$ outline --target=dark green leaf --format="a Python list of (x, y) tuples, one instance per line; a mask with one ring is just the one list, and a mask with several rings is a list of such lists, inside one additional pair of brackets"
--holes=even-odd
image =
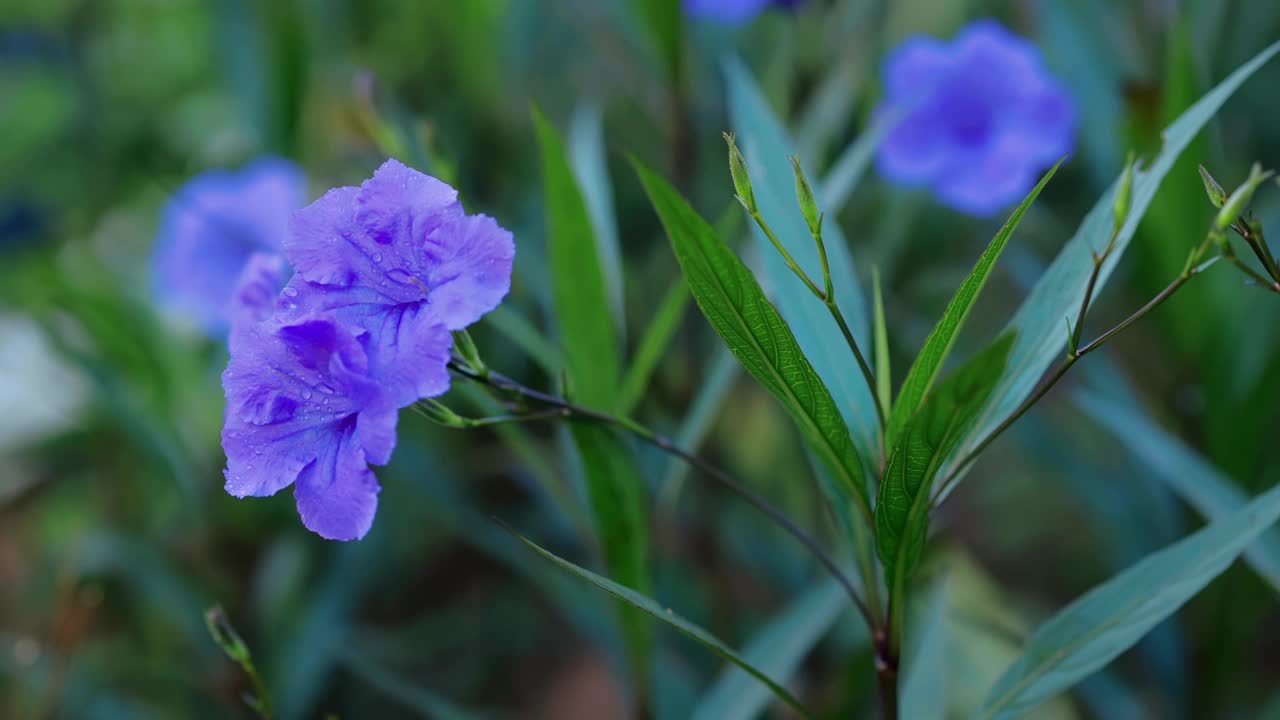
[(1014, 211), (993, 239), (950, 301), (938, 323), (928, 337), (908, 372), (894, 404), (887, 431), (887, 443), (892, 447), (900, 430), (919, 408), (945, 362), (964, 323), (1007, 243), (1026, 212), (1061, 164), (1062, 160), (1048, 171)]
[[(772, 297), (799, 346), (829, 390), (846, 425), (853, 431), (855, 446), (863, 457), (870, 457), (879, 449), (876, 401), (835, 321), (825, 306), (789, 268), (758, 226), (752, 228)], [(752, 172), (753, 188), (759, 209), (797, 264), (813, 278), (821, 278), (819, 253), (797, 203), (789, 156), (794, 154), (794, 144), (761, 93), (747, 68), (735, 59), (726, 65), (727, 88), (731, 118), (738, 142)], [(835, 280), (835, 296), (858, 342), (867, 349), (870, 341), (866, 307), (846, 239), (834, 219), (836, 207), (822, 204), (829, 217), (823, 228), (831, 274)], [(826, 197), (820, 183), (812, 184), (818, 198)]]
[(666, 623), (703, 645), (724, 659), (735, 664), (764, 684), (780, 699), (789, 705), (804, 718), (812, 718), (811, 714), (782, 686), (711, 634), (668, 609), (662, 607), (651, 598), (594, 573), (556, 555), (517, 533), (517, 538), (545, 558), (571, 573), (605, 591), (634, 608)]
[[(1021, 404), (1053, 362), (1061, 357), (1067, 338), (1062, 325), (1063, 314), (1079, 304), (1093, 267), (1093, 253), (1105, 247), (1112, 231), (1114, 195), (1118, 184), (1118, 179), (1092, 209), (1078, 230), (1042, 277), (1011, 321), (1008, 329), (1018, 331), (1018, 338), (1003, 376), (991, 397), (991, 401), (965, 438), (948, 468), (948, 473), (954, 469), (954, 462), (964, 457)], [(1128, 245), (1161, 183), (1185, 148), (1239, 86), (1280, 51), (1280, 41), (1260, 53), (1205, 95), (1164, 131), (1164, 149), (1147, 168), (1134, 172), (1132, 205), (1126, 221), (1115, 239), (1115, 245), (1097, 280), (1097, 292), (1101, 291)]]
[(677, 279), (668, 290), (646, 329), (636, 350), (622, 382), (617, 409), (620, 414), (629, 415), (646, 390), (653, 371), (666, 354), (668, 347), (684, 316), (690, 299), (689, 291), (685, 283)]
[(1184, 539), (1143, 559), (1132, 567), (1088, 592), (1043, 624), (1029, 640), (1021, 658), (1010, 667), (992, 689), (984, 705), (973, 717), (978, 720), (1021, 718), (1049, 698), (1092, 674), (1139, 641), (1146, 633), (1169, 616), (1231, 565), (1237, 556), (1280, 517), (1280, 486), (1276, 486), (1235, 512), (1225, 516)]
[[(580, 456), (601, 545), (610, 574), (637, 591), (647, 592), (650, 586), (649, 563), (649, 539), (644, 486), (629, 448), (609, 429), (593, 424), (573, 423), (571, 431)], [(620, 605), (622, 624), (633, 671), (637, 677), (644, 677), (648, 668), (648, 658), (652, 648), (652, 627), (635, 609)]]
[(536, 108), (533, 113), (542, 153), (548, 255), (554, 308), (564, 348), (571, 391), (576, 400), (598, 408), (611, 408), (616, 398), (620, 363), (617, 336), (612, 319), (601, 259), (584, 199), (571, 170), (560, 137)]
[(925, 543), (932, 486), (944, 459), (957, 443), (989, 395), (1004, 367), (1015, 339), (1013, 335), (1006, 335), (968, 361), (965, 365), (948, 377), (929, 395), (920, 409), (904, 427), (890, 455), (880, 484), (876, 513), (876, 532), (877, 548), (893, 598), (902, 598), (906, 578), (918, 560)]
[(787, 324), (768, 300), (748, 268), (716, 235), (713, 229), (664, 180), (637, 163), (636, 169), (672, 243), (677, 258), (697, 304), (722, 339), (747, 370), (779, 400), (794, 419), (806, 440), (847, 492), (860, 503), (863, 511), (869, 515), (869, 498), (861, 464), (845, 424), (827, 388), (808, 361)]

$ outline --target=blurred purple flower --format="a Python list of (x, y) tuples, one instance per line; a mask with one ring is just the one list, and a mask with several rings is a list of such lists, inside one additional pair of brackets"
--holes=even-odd
[(1036, 181), (1038, 173), (1072, 150), (1077, 113), (1072, 97), (1044, 66), (1038, 49), (991, 19), (972, 22), (949, 44), (922, 35), (907, 39), (886, 58), (884, 70), (885, 99), (878, 111), (881, 117), (899, 116), (879, 150), (877, 161), (880, 172), (891, 181), (908, 186), (928, 186), (943, 204), (972, 215), (988, 216), (1021, 199)]
[(331, 318), (312, 317), (283, 324), (270, 320), (238, 328), (230, 363), (222, 376), (227, 405), (222, 441), (227, 456), (226, 491), (236, 497), (269, 496), (294, 483), (298, 510), (305, 527), (328, 539), (347, 540), (362, 538), (371, 528), (380, 488), (368, 465), (388, 463), (394, 448), (398, 408), (371, 373), (366, 352), (353, 331)]
[(241, 273), (253, 252), (278, 252), (286, 235), (291, 213), (305, 202), (305, 178), (292, 162), (277, 158), (261, 158), (236, 171), (211, 170), (196, 176), (176, 191), (165, 206), (152, 262), (152, 284), (156, 299), (166, 309), (197, 322), (200, 328), (212, 336), (223, 336), (229, 328), (232, 296)]
[(283, 291), (281, 312), (286, 316), (328, 312), (368, 333), (371, 363), (402, 405), (443, 393), (448, 387), (449, 331), (463, 329), (497, 306), (509, 290), (514, 252), (512, 235), (487, 216), (465, 214), (452, 187), (390, 159), (363, 186), (336, 188), (298, 213), (284, 249), (297, 272)]
[(748, 21), (770, 6), (794, 9), (804, 0), (682, 0), (685, 13), (694, 18), (713, 20), (726, 24), (740, 24)]

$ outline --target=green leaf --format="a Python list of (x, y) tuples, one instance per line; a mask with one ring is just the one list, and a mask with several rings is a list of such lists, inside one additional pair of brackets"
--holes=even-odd
[(636, 609), (668, 624), (709, 649), (722, 658), (735, 664), (765, 685), (780, 699), (789, 705), (804, 718), (812, 718), (811, 714), (782, 686), (707, 631), (676, 614), (672, 610), (662, 607), (651, 598), (583, 568), (541, 547), (532, 541), (512, 531), (517, 538), (540, 555), (569, 572), (605, 591)]
[(1215, 521), (1199, 531), (1151, 555), (1082, 596), (1042, 625), (1030, 638), (1021, 658), (1008, 669), (990, 692), (982, 708), (973, 716), (979, 720), (992, 720), (1021, 717), (1046, 700), (1092, 674), (1139, 641), (1151, 629), (1172, 614), (1233, 563), (1236, 557), (1280, 517), (1280, 484), (1238, 510)]
[(891, 598), (903, 598), (907, 577), (919, 558), (926, 539), (931, 488), (944, 459), (955, 446), (989, 395), (1006, 362), (1016, 337), (1005, 335), (944, 380), (928, 397), (918, 412), (904, 427), (890, 455), (880, 484), (875, 521), (877, 547), (891, 591)]
[(879, 270), (873, 267), (874, 319), (874, 356), (877, 400), (880, 404), (884, 413), (888, 415), (891, 409), (892, 398), (892, 372), (883, 298)]
[(616, 329), (611, 318), (610, 303), (602, 264), (585, 201), (570, 168), (561, 139), (536, 107), (532, 112), (542, 152), (548, 255), (553, 304), (563, 344), (571, 392), (576, 400), (598, 408), (611, 408), (616, 398), (620, 363)]
[[(610, 574), (624, 584), (641, 592), (648, 592), (651, 586), (649, 571), (649, 536), (643, 483), (629, 448), (610, 429), (587, 423), (574, 423), (569, 427), (580, 456), (601, 545)], [(646, 678), (653, 642), (652, 626), (633, 608), (620, 604), (622, 626), (634, 677)]]
[(613, 188), (608, 174), (604, 139), (603, 112), (599, 104), (589, 103), (576, 107), (571, 117), (568, 137), (569, 155), (575, 176), (582, 191), (593, 228), (614, 322), (620, 337), (625, 338), (624, 281), (619, 235), (614, 207)]
[(652, 373), (666, 353), (669, 343), (679, 327), (689, 303), (690, 297), (686, 283), (677, 279), (668, 290), (645, 332), (623, 379), (617, 406), (618, 414), (629, 415), (646, 390)]
[[(704, 441), (740, 373), (740, 366), (733, 355), (724, 346), (716, 349), (693, 401), (678, 429), (674, 439), (677, 446), (691, 452), (695, 451)], [(669, 460), (660, 487), (660, 505), (669, 512), (677, 503), (685, 478), (689, 475), (690, 465), (677, 457)]]
[(636, 169), (671, 241), (675, 254), (698, 306), (732, 352), (752, 376), (774, 395), (795, 420), (807, 442), (848, 493), (860, 503), (865, 515), (869, 516), (869, 497), (861, 463), (844, 422), (828, 390), (806, 358), (790, 329), (766, 298), (757, 281), (740, 259), (717, 237), (713, 229), (666, 182), (637, 162)]
[(903, 672), (899, 695), (900, 716), (914, 720), (945, 720), (947, 708), (946, 672), (948, 660), (951, 656), (948, 650), (948, 585), (946, 577), (936, 579), (931, 589), (910, 615), (911, 620), (908, 624), (902, 663)]
[[(1067, 339), (1062, 324), (1063, 314), (1079, 304), (1093, 267), (1092, 253), (1105, 247), (1112, 230), (1112, 209), (1118, 178), (1089, 213), (1078, 230), (1042, 277), (1011, 321), (1009, 328), (1018, 332), (1018, 338), (1004, 374), (992, 395), (992, 399), (958, 449), (947, 469), (947, 475), (955, 471), (955, 463), (973, 449), (998, 425), (1013, 412), (1032, 391), (1050, 365), (1061, 356)], [(1100, 292), (1128, 245), (1161, 183), (1185, 148), (1239, 86), (1280, 51), (1280, 41), (1260, 53), (1205, 95), (1164, 131), (1164, 148), (1147, 169), (1135, 171), (1132, 188), (1133, 200), (1127, 219), (1115, 240), (1114, 249), (1099, 273), (1096, 292)]]
[(629, 0), (634, 12), (647, 34), (658, 56), (660, 65), (672, 87), (676, 87), (682, 75), (684, 16), (679, 0)]
[[(805, 592), (755, 634), (742, 652), (743, 658), (771, 676), (784, 679), (792, 676), (805, 658), (849, 608), (847, 596), (835, 581), (826, 579)], [(726, 668), (690, 714), (691, 720), (750, 720), (766, 710), (772, 695), (741, 668)]]
[[(1231, 479), (1178, 439), (1159, 428), (1142, 410), (1131, 403), (1109, 398), (1096, 391), (1081, 391), (1074, 395), (1075, 405), (1104, 427), (1161, 481), (1208, 520), (1218, 520), (1229, 516), (1246, 505), (1248, 498)], [(1245, 561), (1276, 590), (1280, 592), (1280, 534), (1269, 529), (1244, 551)]]
[[(752, 227), (772, 297), (806, 357), (828, 387), (845, 422), (854, 432), (854, 443), (863, 456), (871, 458), (879, 448), (875, 401), (840, 330), (822, 301), (815, 297), (798, 277), (793, 274), (759, 227)], [(751, 168), (754, 192), (760, 210), (796, 263), (812, 277), (821, 277), (819, 253), (796, 202), (793, 175), (787, 158), (794, 153), (794, 144), (769, 107), (747, 69), (737, 59), (726, 63), (730, 116), (740, 146)], [(844, 235), (835, 221), (826, 223), (823, 230), (837, 300), (862, 348), (868, 347), (867, 309)], [(823, 186), (815, 182), (812, 189), (818, 198), (825, 198)], [(821, 208), (834, 218), (833, 207), (825, 204)]]
[(945, 362), (964, 323), (1001, 254), (1025, 213), (1061, 165), (1061, 159), (1042, 178), (1010, 216), (1004, 225), (992, 240), (950, 301), (938, 323), (928, 337), (908, 372), (893, 407), (887, 430), (887, 443), (892, 446), (903, 427), (919, 408)]

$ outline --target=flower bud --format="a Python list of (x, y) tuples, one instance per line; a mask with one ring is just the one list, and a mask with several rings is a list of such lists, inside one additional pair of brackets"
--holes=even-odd
[(477, 345), (467, 331), (463, 330), (452, 331), (453, 343), (453, 349), (456, 354), (470, 369), (482, 374), (487, 374), (487, 367), (480, 357)]
[(1257, 188), (1274, 174), (1272, 171), (1263, 171), (1260, 165), (1255, 163), (1251, 169), (1249, 178), (1228, 197), (1222, 206), (1215, 222), (1216, 229), (1225, 230), (1236, 221), (1249, 205)]
[(729, 154), (729, 162), (732, 179), (739, 200), (747, 211), (753, 214), (757, 213), (758, 209), (752, 188), (750, 176), (747, 170), (745, 160), (741, 152), (736, 146), (735, 137), (732, 133), (724, 133), (723, 136), (728, 146)]
[(433, 398), (428, 398), (418, 402), (416, 406), (428, 420), (442, 426), (457, 429), (467, 429), (473, 426), (472, 421), (459, 415), (441, 402)]
[(1226, 200), (1226, 192), (1203, 165), (1199, 165), (1198, 169), (1204, 185), (1207, 194), (1212, 204), (1217, 208), (1221, 208)]
[(809, 227), (811, 234), (816, 237), (821, 235), (822, 216), (820, 212), (812, 189), (806, 177), (796, 156), (789, 157), (792, 166), (795, 178), (797, 196), (801, 211)]

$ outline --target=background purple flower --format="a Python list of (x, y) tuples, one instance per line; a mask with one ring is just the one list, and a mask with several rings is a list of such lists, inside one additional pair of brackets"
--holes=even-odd
[(789, 8), (796, 8), (804, 0), (683, 0), (684, 11), (691, 17), (714, 20), (726, 24), (738, 24), (748, 21), (770, 6)]
[(290, 215), (305, 202), (305, 178), (295, 164), (279, 158), (262, 158), (237, 171), (211, 170), (196, 176), (176, 191), (165, 206), (153, 259), (152, 280), (155, 297), (165, 309), (193, 320), (209, 335), (220, 336), (228, 332), (233, 293), (241, 273), (253, 252), (278, 252), (288, 231)]
[(901, 116), (878, 151), (877, 165), (886, 178), (906, 186), (928, 186), (943, 204), (970, 214), (986, 217), (1021, 199), (1034, 183), (1038, 173), (1072, 150), (1076, 120), (1075, 102), (1044, 66), (1038, 49), (991, 19), (972, 22), (949, 44), (922, 35), (907, 39), (886, 58), (884, 69), (885, 98), (879, 112), (881, 117)]
[(285, 249), (297, 272), (282, 294), (284, 315), (328, 312), (369, 332), (371, 363), (402, 405), (443, 393), (448, 387), (449, 331), (465, 328), (495, 307), (509, 291), (514, 250), (513, 237), (490, 217), (466, 215), (450, 186), (389, 159), (362, 187), (336, 188), (297, 213)]
[(222, 378), (228, 402), (221, 442), (227, 455), (226, 491), (236, 497), (272, 495), (292, 483), (303, 525), (327, 539), (348, 540), (360, 538), (371, 528), (380, 488), (368, 464), (386, 464), (394, 450), (398, 408), (371, 373), (367, 354), (354, 332), (331, 318), (307, 318), (284, 324), (268, 320), (236, 329), (244, 334), (233, 345), (231, 360)]

